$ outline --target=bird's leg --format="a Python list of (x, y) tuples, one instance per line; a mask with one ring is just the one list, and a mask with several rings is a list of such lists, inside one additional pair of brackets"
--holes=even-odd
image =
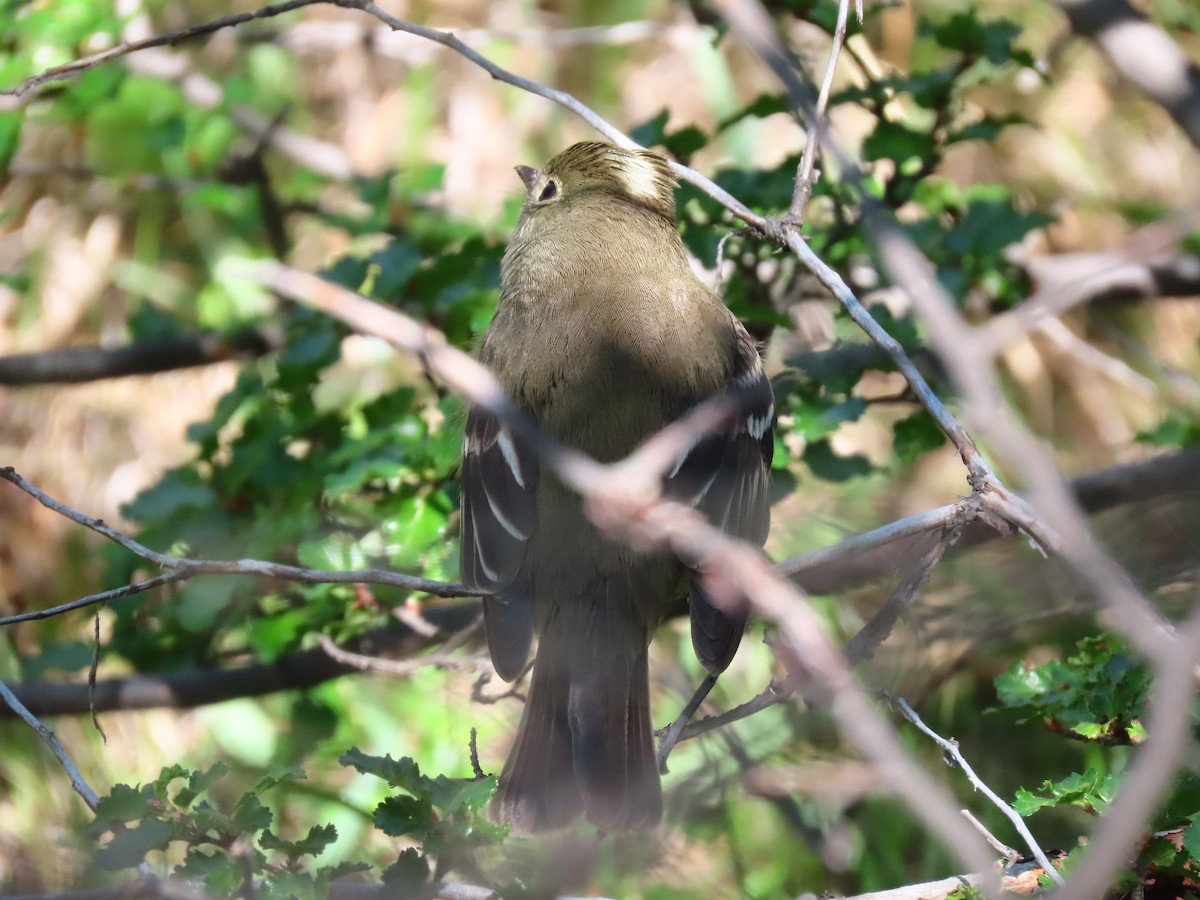
[(657, 756), (657, 761), (660, 773), (665, 775), (668, 771), (666, 763), (668, 757), (681, 735), (683, 730), (717, 682), (718, 675), (710, 673), (700, 684), (679, 716), (663, 732), (660, 738)]

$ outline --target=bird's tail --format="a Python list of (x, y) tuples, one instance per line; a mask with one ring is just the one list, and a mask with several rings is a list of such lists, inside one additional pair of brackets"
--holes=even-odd
[[(644, 626), (613, 621), (601, 613), (605, 626), (597, 628), (595, 607), (583, 622), (569, 611), (552, 615), (542, 631), (527, 700), (516, 737), (500, 779), (495, 812), (519, 836), (563, 827), (582, 814), (604, 832), (654, 827), (661, 818), (662, 800), (650, 715), (646, 632)], [(616, 624), (619, 634), (606, 633)]]

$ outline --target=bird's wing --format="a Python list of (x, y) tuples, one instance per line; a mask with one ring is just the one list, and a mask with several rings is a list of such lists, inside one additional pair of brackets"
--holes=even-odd
[[(774, 397), (770, 384), (750, 336), (740, 329), (726, 390), (736, 393), (741, 414), (726, 428), (699, 441), (682, 458), (664, 486), (668, 496), (698, 508), (713, 525), (731, 535), (761, 546), (766, 538), (770, 523), (769, 482), (774, 446), (773, 428), (775, 417)], [(715, 603), (704, 586), (701, 571), (691, 565), (690, 604), (693, 646), (700, 661), (712, 673), (724, 671), (737, 649), (746, 621), (746, 610), (723, 608)]]
[(483, 602), (485, 626), (491, 657), (498, 674), (509, 682), (521, 673), (528, 657), (532, 636), (532, 575), (527, 557), (528, 544), (535, 530), (539, 471), (537, 456), (522, 440), (491, 414), (474, 407), (468, 414), (462, 468), (461, 582), (469, 589), (487, 594)]

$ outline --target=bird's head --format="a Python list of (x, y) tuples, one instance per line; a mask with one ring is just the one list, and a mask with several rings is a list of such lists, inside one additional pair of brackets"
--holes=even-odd
[(515, 169), (526, 187), (527, 197), (523, 207), (523, 217), (533, 218), (545, 211), (572, 205), (578, 200), (587, 197), (600, 200), (609, 198), (642, 206), (666, 218), (673, 226), (676, 221), (674, 195), (676, 183), (666, 159), (657, 153), (645, 150), (627, 150), (602, 142), (576, 143), (555, 156), (541, 170), (519, 165)]

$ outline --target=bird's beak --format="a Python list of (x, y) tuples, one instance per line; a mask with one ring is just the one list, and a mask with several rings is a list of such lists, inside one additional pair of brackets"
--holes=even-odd
[(526, 188), (527, 192), (531, 192), (536, 182), (541, 174), (538, 169), (523, 165), (519, 165), (514, 168)]

